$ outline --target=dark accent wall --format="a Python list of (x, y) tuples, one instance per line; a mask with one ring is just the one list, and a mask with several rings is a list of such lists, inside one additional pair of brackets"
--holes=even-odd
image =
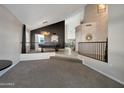
[(50, 32), (50, 35), (46, 37), (47, 39), (46, 38), (47, 42), (50, 42), (51, 40), (51, 36), (54, 32), (55, 33), (59, 36), (59, 40), (60, 48), (64, 48), (65, 46), (65, 21), (63, 21), (53, 24), (40, 28), (33, 30), (32, 29), (30, 36), (31, 34), (31, 40), (30, 38), (31, 42), (31, 48), (34, 49), (35, 35), (36, 34), (41, 34), (42, 31), (45, 31)]
[(22, 35), (22, 53), (26, 53), (26, 25), (23, 24), (23, 28)]

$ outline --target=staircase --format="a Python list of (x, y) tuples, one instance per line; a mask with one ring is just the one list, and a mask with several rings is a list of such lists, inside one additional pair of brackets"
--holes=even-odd
[(52, 60), (65, 61), (70, 62), (81, 63), (82, 65), (82, 60), (75, 58), (70, 57), (58, 56), (51, 56), (50, 59)]

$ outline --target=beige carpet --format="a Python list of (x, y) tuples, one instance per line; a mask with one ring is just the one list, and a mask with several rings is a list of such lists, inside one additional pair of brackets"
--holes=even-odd
[(124, 86), (108, 78), (93, 70), (85, 66), (78, 62), (74, 62), (67, 60), (59, 60), (55, 58), (51, 58), (53, 59), (45, 60), (33, 61), (21, 62), (1, 77), (0, 78), (0, 87), (12, 87), (29, 88), (33, 87), (42, 88), (72, 88), (70, 87), (77, 88), (111, 88), (115, 87), (119, 88), (124, 87)]

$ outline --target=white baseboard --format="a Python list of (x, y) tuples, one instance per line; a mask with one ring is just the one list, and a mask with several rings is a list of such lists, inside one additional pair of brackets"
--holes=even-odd
[(117, 81), (119, 83), (124, 85), (124, 82), (119, 80), (108, 74), (103, 72), (103, 71), (98, 70), (98, 69), (84, 63), (83, 64), (98, 72), (112, 79), (113, 80)]
[[(82, 64), (87, 66), (92, 69), (108, 77), (113, 80), (114, 80), (123, 85), (124, 85), (124, 82), (116, 78), (109, 74), (104, 72), (101, 70), (96, 68), (89, 64), (86, 63), (88, 62), (83, 62), (84, 61), (91, 61), (92, 62), (97, 61), (95, 62), (102, 63), (98, 60), (97, 60), (87, 57), (80, 55), (78, 57), (81, 61), (82, 59), (82, 63)], [(102, 64), (104, 64), (103, 62)], [(98, 62), (98, 61), (99, 61), (100, 62)], [(105, 62), (105, 64), (106, 64), (106, 63)]]
[(9, 67), (1, 71), (0, 72), (0, 77), (3, 75), (12, 68), (17, 64), (19, 63), (19, 61), (13, 64)]
[(21, 54), (20, 57), (20, 61), (34, 60), (48, 59), (51, 57), (49, 56), (55, 56), (55, 52), (51, 52), (47, 53), (39, 53), (25, 54)]

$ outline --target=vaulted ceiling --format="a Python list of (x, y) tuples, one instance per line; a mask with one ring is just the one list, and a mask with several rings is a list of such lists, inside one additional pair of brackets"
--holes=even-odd
[[(27, 25), (27, 27), (31, 30), (41, 27), (51, 24), (61, 21), (68, 17), (77, 11), (83, 10), (83, 9), (85, 5), (83, 4), (5, 4), (4, 6), (8, 8), (22, 23)], [(44, 25), (43, 23), (44, 21)]]

